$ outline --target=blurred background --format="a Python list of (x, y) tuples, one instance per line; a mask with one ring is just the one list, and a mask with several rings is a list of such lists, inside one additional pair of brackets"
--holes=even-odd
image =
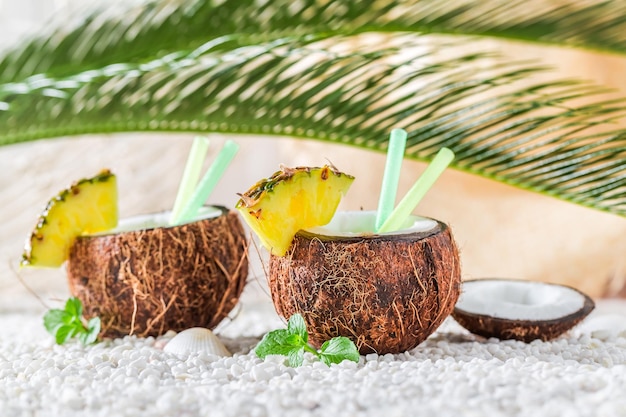
[[(574, 286), (596, 297), (619, 293), (626, 280), (626, 222), (624, 218), (588, 209), (459, 172), (448, 170), (418, 207), (417, 214), (438, 218), (451, 226), (461, 251), (463, 278), (508, 277), (560, 283)], [(0, 147), (0, 213), (4, 220), (0, 222), (0, 312), (40, 309), (41, 305), (33, 293), (45, 301), (66, 298), (68, 294), (64, 270), (19, 270), (18, 265), (24, 242), (49, 199), (76, 179), (96, 174), (102, 168), (111, 168), (118, 176), (120, 212), (122, 217), (165, 210), (172, 207), (176, 191), (194, 134), (122, 134), (65, 138)], [(237, 199), (236, 192), (242, 192), (259, 179), (271, 175), (282, 163), (288, 165), (321, 165), (330, 161), (341, 170), (357, 177), (342, 205), (342, 209), (376, 209), (385, 155), (344, 146), (283, 138), (232, 136), (241, 146), (240, 152), (211, 197), (209, 202), (233, 207)], [(623, 59), (591, 52), (565, 51), (516, 43), (500, 44), (496, 45), (515, 58), (541, 58), (560, 74), (588, 80), (616, 89), (622, 96), (626, 96), (626, 64)], [(84, 5), (87, 0), (0, 0), (0, 49), (43, 27), (54, 14), (70, 12)], [(404, 194), (423, 170), (424, 164), (412, 161), (404, 161), (399, 196)], [(226, 138), (220, 135), (211, 135), (210, 161), (214, 157)], [(251, 277), (262, 283), (264, 279), (261, 268), (255, 268)]]

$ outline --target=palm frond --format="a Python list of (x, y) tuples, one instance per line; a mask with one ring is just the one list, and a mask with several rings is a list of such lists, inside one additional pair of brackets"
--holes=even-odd
[(407, 157), (428, 160), (441, 146), (448, 146), (456, 152), (455, 168), (617, 214), (626, 215), (626, 131), (610, 127), (626, 117), (626, 102), (600, 99), (583, 105), (577, 101), (601, 90), (575, 81), (530, 84), (518, 82), (544, 69), (491, 54), (470, 52), (466, 41), (459, 43), (431, 36), (398, 35), (386, 43), (380, 38), (362, 38), (359, 50), (350, 47), (355, 37), (321, 36), (316, 38), (286, 37), (263, 43), (226, 50), (222, 44), (202, 46), (193, 52), (172, 54), (148, 62), (115, 64), (64, 77), (34, 76), (22, 82), (0, 84), (0, 143), (5, 144), (46, 137), (97, 132), (139, 131), (192, 131), (283, 135), (348, 144), (379, 151), (386, 150), (388, 133), (395, 126), (409, 130)]
[(145, 2), (104, 6), (72, 20), (64, 16), (62, 21), (52, 24), (53, 29), (2, 54), (0, 60), (0, 82), (16, 82), (39, 73), (62, 76), (121, 62), (142, 63), (171, 53), (188, 52), (212, 40), (228, 51), (235, 41), (240, 46), (265, 42), (287, 36), (298, 36), (317, 33), (347, 35), (368, 32), (388, 32), (437, 33), (514, 39), (600, 50), (618, 54), (626, 54), (626, 2), (610, 0), (522, 0), (395, 0), (365, 4), (358, 0), (275, 0), (269, 1), (247, 0), (228, 0), (217, 2), (202, 0), (150, 0)]

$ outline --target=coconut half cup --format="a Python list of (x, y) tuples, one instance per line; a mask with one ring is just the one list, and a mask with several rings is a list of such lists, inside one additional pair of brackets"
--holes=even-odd
[(300, 232), (296, 235), (286, 257), (270, 256), (269, 284), (274, 305), (279, 315), (287, 318), (298, 312), (304, 317), (309, 333), (309, 341), (319, 348), (323, 342), (337, 336), (347, 336), (355, 343), (361, 354), (374, 353), (400, 353), (414, 348), (432, 334), (451, 312), (458, 298), (461, 283), (459, 255), (450, 228), (443, 223), (432, 219), (412, 217), (401, 231), (387, 234), (372, 234), (376, 212), (337, 212), (328, 226)]
[(563, 285), (521, 280), (494, 278), (485, 278), (464, 281), (462, 294), (452, 313), (453, 318), (462, 326), (474, 334), (488, 338), (492, 337), (504, 340), (511, 339), (518, 340), (528, 343), (534, 340), (549, 341), (563, 334), (578, 324), (594, 310), (596, 304), (589, 296), (573, 288)]
[(169, 330), (179, 331), (193, 327), (214, 328), (235, 306), (244, 287), (248, 272), (247, 247), (244, 230), (237, 214), (222, 207), (203, 207), (194, 221), (179, 226), (166, 226), (170, 213), (162, 213), (123, 220), (115, 231), (105, 234), (79, 237), (72, 246), (66, 267), (70, 292), (83, 302), (85, 317), (100, 316), (102, 324), (101, 337), (118, 337), (126, 335), (136, 335), (141, 337), (161, 335)]

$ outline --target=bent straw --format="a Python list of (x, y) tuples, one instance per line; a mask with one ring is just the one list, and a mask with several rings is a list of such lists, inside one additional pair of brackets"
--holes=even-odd
[(213, 163), (206, 172), (192, 196), (181, 212), (180, 216), (174, 220), (175, 224), (181, 224), (191, 221), (196, 216), (197, 212), (207, 199), (222, 176), (240, 147), (234, 142), (228, 139)]
[(184, 170), (175, 201), (169, 220), (170, 224), (175, 224), (175, 219), (179, 217), (183, 208), (189, 200), (199, 180), (201, 171), (202, 165), (207, 153), (209, 145), (209, 140), (204, 137), (196, 137), (193, 142), (190, 151)]
[(454, 158), (454, 154), (449, 148), (442, 148), (437, 154), (421, 176), (417, 180), (385, 222), (380, 228), (379, 233), (391, 232), (401, 229), (406, 220), (419, 203), (423, 197)]
[(390, 135), (389, 144), (380, 195), (375, 225), (375, 231), (378, 232), (380, 228), (392, 212), (395, 204), (396, 197), (402, 163), (406, 146), (407, 132), (402, 129), (393, 129)]

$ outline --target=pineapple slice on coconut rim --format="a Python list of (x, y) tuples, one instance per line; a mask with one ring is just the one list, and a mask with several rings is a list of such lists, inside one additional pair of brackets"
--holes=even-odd
[(279, 256), (284, 256), (298, 230), (324, 225), (330, 222), (342, 197), (352, 184), (354, 177), (340, 172), (334, 167), (327, 165), (323, 167), (303, 167), (291, 168), (283, 167), (267, 179), (260, 180), (242, 195), (236, 206), (246, 222), (258, 236), (262, 244), (273, 254)]
[(26, 243), (25, 251), (22, 257), (21, 266), (44, 267), (59, 267), (68, 259), (71, 245), (76, 237), (85, 234), (91, 234), (112, 229), (118, 224), (117, 188), (115, 175), (108, 170), (104, 170), (92, 178), (79, 180), (50, 200), (40, 216), (34, 229)]
[(187, 218), (172, 224), (170, 212), (143, 215), (121, 220), (117, 226), (117, 196), (115, 176), (107, 170), (92, 178), (79, 181), (52, 199), (41, 216), (26, 246), (22, 265), (30, 267), (58, 267), (65, 262), (70, 292), (83, 303), (85, 317), (100, 316), (102, 324), (101, 336), (117, 337), (132, 334), (139, 336), (158, 336), (170, 330), (180, 331), (193, 327), (214, 328), (235, 306), (244, 287), (248, 273), (246, 237), (237, 212), (220, 206), (191, 207), (206, 198), (237, 150), (235, 143), (227, 142), (188, 200)]
[(458, 296), (460, 281), (458, 254), (449, 228), (444, 223), (411, 215), (401, 221), (401, 229), (378, 234), (375, 229), (376, 211), (355, 211), (335, 212), (341, 196), (346, 193), (354, 178), (332, 166), (314, 167), (283, 168), (266, 179), (260, 180), (242, 195), (236, 206), (245, 220), (270, 252), (269, 285), (274, 305), (279, 315), (286, 318), (298, 312), (304, 317), (309, 334), (309, 341), (319, 348), (324, 341), (340, 336), (349, 337), (361, 352), (396, 353), (413, 348), (430, 334), (450, 314)]

